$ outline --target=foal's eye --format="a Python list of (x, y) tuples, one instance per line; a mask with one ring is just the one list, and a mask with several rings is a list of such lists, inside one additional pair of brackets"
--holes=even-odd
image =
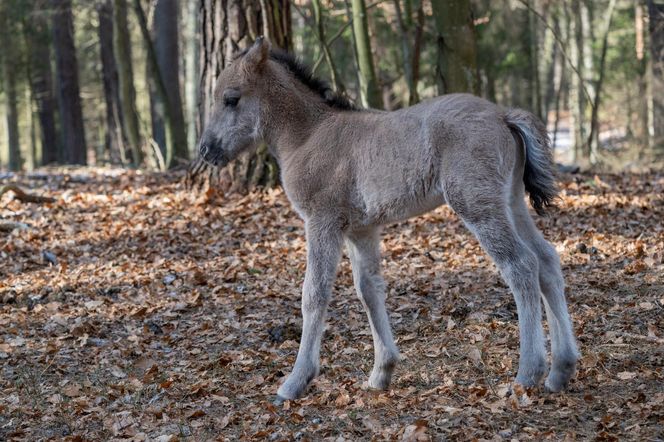
[(223, 100), (224, 102), (224, 106), (227, 107), (233, 107), (237, 106), (238, 102), (239, 102), (240, 98), (239, 96), (225, 96)]

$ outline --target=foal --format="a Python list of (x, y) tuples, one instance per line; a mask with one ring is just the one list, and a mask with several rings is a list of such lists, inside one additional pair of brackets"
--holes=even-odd
[(250, 48), (238, 56), (220, 75), (215, 92), (213, 112), (200, 142), (200, 153), (206, 161), (220, 167), (261, 142), (266, 142), (280, 165), (284, 190), (305, 224), (308, 254), (302, 298), (303, 325), (300, 346), (293, 371), (277, 391), (281, 399), (299, 398), (319, 371), (319, 353), (326, 312), (344, 241), (348, 247), (356, 290), (366, 310), (374, 340), (375, 360), (369, 383), (371, 388), (387, 389), (399, 357), (386, 312), (384, 283), (380, 273), (380, 226), (421, 214), (446, 202), (460, 217), (494, 261), (514, 295), (519, 316), (520, 358), (516, 382), (527, 387), (537, 385), (546, 373), (547, 367), (540, 298), (542, 294), (551, 333), (552, 366), (545, 381), (546, 389), (556, 392), (564, 388), (572, 377), (579, 357), (564, 296), (564, 283), (557, 253), (552, 245), (543, 238), (529, 214), (524, 198), (526, 190), (538, 213), (557, 196), (549, 143), (543, 124), (523, 110), (505, 110), (481, 98), (463, 94), (446, 95), (394, 112), (359, 110), (333, 92), (288, 54), (270, 50), (269, 43), (261, 38)]

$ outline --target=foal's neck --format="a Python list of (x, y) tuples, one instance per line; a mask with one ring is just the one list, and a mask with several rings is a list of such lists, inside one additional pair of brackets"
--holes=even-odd
[(333, 116), (336, 111), (316, 97), (310, 97), (308, 93), (293, 93), (289, 91), (274, 100), (267, 113), (267, 119), (266, 141), (279, 157), (287, 155), (306, 143), (321, 123)]

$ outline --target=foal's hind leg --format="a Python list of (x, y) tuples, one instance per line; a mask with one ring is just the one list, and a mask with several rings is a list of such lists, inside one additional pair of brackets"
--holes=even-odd
[(542, 235), (535, 225), (528, 211), (523, 195), (513, 199), (511, 206), (515, 224), (520, 235), (537, 255), (539, 260), (539, 279), (544, 298), (551, 337), (552, 366), (545, 383), (546, 388), (551, 391), (557, 392), (565, 388), (574, 373), (579, 355), (564, 294), (564, 283), (558, 255), (555, 249)]
[(393, 371), (399, 358), (397, 347), (394, 342), (385, 305), (385, 285), (380, 272), (380, 242), (378, 229), (368, 229), (361, 232), (353, 232), (347, 235), (347, 244), (352, 265), (354, 283), (358, 295), (367, 313), (372, 333), (374, 345), (374, 366), (369, 379), (369, 386), (378, 389), (388, 389)]
[(520, 350), (519, 366), (516, 382), (527, 387), (537, 385), (546, 373), (546, 354), (543, 334), (539, 279), (538, 272), (539, 261), (536, 255), (524, 242), (516, 232), (506, 206), (500, 197), (492, 198), (468, 198), (463, 196), (462, 191), (453, 193), (448, 190), (447, 199), (449, 204), (463, 220), (471, 232), (475, 234), (484, 250), (491, 256), (513, 293), (517, 308), (519, 322)]

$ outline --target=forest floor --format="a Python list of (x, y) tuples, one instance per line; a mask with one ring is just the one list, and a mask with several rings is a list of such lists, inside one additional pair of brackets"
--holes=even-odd
[(18, 202), (7, 193), (0, 200), (0, 219), (22, 222), (25, 228), (0, 234), (0, 440), (206, 440), (561, 440), (663, 440), (664, 432), (664, 174), (580, 175), (565, 177), (560, 206), (536, 221), (561, 254), (569, 304), (582, 355), (577, 375), (566, 393), (509, 390), (518, 362), (518, 329), (514, 301), (494, 266), (448, 207), (384, 229), (384, 271), (388, 286), (388, 307), (403, 360), (397, 369), (392, 388), (386, 392), (368, 391), (364, 384), (373, 362), (370, 330), (352, 285), (350, 264), (344, 257), (335, 286), (322, 351), (322, 371), (304, 399), (273, 405), (275, 390), (294, 362), (300, 333), (300, 289), (305, 267), (303, 227), (281, 190), (224, 198), (208, 193), (198, 196), (183, 189), (180, 176), (93, 169), (69, 169), (14, 177), (25, 189), (57, 198), (52, 204)]

